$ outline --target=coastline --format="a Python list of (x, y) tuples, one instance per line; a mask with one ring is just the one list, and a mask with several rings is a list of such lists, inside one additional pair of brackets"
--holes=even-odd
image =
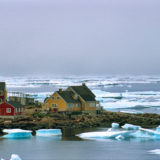
[(80, 133), (84, 130), (100, 127), (106, 127), (106, 128), (110, 127), (113, 122), (119, 123), (120, 125), (121, 126), (127, 123), (135, 125), (138, 125), (144, 128), (154, 128), (160, 125), (160, 115), (156, 114), (147, 113), (139, 114), (124, 113), (118, 112), (112, 112), (104, 111), (100, 114), (96, 115), (71, 115), (71, 116), (55, 113), (48, 113), (46, 114), (42, 113), (36, 109), (36, 112), (29, 114), (23, 115), (22, 117), (18, 117), (14, 119), (1, 119), (0, 122), (0, 132), (2, 136), (3, 134), (2, 130), (5, 129), (11, 129), (18, 128), (28, 130), (32, 130), (34, 136), (36, 130), (41, 129), (62, 129), (62, 132), (64, 136), (73, 136), (78, 133)]

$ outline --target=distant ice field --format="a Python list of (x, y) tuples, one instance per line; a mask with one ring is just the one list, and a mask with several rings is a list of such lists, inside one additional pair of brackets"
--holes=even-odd
[(68, 86), (75, 85), (81, 85), (84, 81), (87, 86), (91, 89), (96, 96), (98, 101), (100, 101), (101, 105), (103, 106), (105, 110), (114, 111), (137, 113), (149, 112), (154, 113), (160, 113), (160, 76), (132, 76), (134, 75), (126, 76), (57, 76), (49, 75), (45, 76), (44, 75), (40, 76), (17, 76), (7, 77), (1, 76), (0, 81), (6, 81), (8, 91), (10, 96), (14, 92), (19, 92), (31, 94), (36, 100), (43, 102), (46, 96), (50, 96), (52, 93), (60, 88), (66, 89)]

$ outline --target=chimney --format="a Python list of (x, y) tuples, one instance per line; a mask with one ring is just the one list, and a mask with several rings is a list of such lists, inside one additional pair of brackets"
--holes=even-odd
[(82, 86), (86, 86), (86, 84), (84, 83), (82, 83)]
[(64, 91), (60, 88), (59, 91), (61, 93)]
[(79, 97), (75, 94), (71, 97), (75, 100), (79, 99), (77, 98)]

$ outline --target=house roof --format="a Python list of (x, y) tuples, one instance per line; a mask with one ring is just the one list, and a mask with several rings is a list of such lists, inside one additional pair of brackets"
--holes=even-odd
[(13, 107), (18, 108), (23, 107), (23, 105), (18, 102), (14, 101), (8, 101), (7, 103), (13, 106)]
[(83, 86), (71, 86), (72, 89), (78, 94), (86, 101), (96, 101), (95, 98), (95, 96), (91, 91), (86, 85), (81, 85)]
[(5, 90), (5, 82), (0, 82), (0, 90)]
[(57, 91), (58, 94), (68, 103), (80, 103), (80, 102), (77, 98), (77, 100), (73, 98), (74, 94), (72, 91)]

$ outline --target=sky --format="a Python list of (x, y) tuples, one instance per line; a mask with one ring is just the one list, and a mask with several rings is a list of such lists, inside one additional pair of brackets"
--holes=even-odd
[(79, 75), (88, 74), (101, 74), (105, 75), (110, 74), (160, 74), (160, 1), (158, 0), (0, 0), (0, 54), (1, 58), (0, 65), (0, 73), (9, 75), (14, 74), (81, 74)]

